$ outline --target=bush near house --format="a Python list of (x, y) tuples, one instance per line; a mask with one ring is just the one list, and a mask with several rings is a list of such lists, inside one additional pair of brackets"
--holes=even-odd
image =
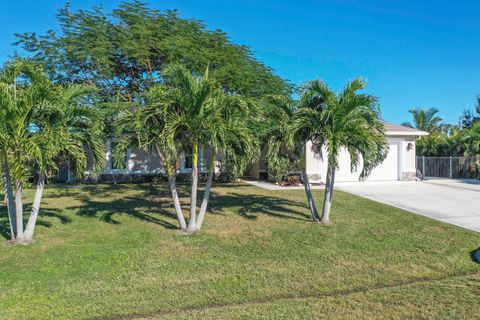
[(266, 158), (266, 162), (267, 180), (274, 183), (279, 183), (287, 181), (295, 174), (296, 170), (296, 162), (285, 156), (274, 155), (276, 156), (270, 156)]

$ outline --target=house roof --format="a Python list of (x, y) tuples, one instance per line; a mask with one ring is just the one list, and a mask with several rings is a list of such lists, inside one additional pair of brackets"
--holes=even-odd
[(423, 136), (428, 135), (428, 132), (423, 131), (408, 127), (404, 126), (397, 125), (390, 123), (386, 122), (384, 123), (385, 127), (385, 131), (386, 135), (395, 136)]

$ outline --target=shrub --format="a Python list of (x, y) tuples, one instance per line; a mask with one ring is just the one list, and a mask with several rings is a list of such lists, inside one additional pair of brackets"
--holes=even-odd
[(287, 157), (280, 155), (271, 155), (266, 158), (267, 180), (271, 182), (278, 183), (283, 182), (288, 180), (290, 176), (294, 174), (296, 169), (295, 162)]

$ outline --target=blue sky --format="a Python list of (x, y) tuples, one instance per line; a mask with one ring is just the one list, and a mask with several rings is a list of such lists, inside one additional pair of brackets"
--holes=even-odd
[[(480, 1), (435, 1), (333, 0), (329, 1), (311, 0), (284, 1), (276, 0), (261, 1), (175, 0), (150, 0), (151, 6), (160, 9), (179, 9), (182, 16), (203, 19), (210, 30), (218, 28), (226, 31), (234, 42), (251, 46), (258, 59), (274, 68), (278, 74), (296, 84), (315, 78), (324, 79), (334, 90), (339, 90), (346, 81), (362, 75), (368, 82), (368, 92), (380, 97), (384, 120), (400, 123), (409, 119), (408, 110), (413, 107), (437, 107), (445, 121), (456, 123), (463, 110), (473, 108), (476, 95), (480, 94)], [(0, 19), (2, 26), (0, 33), (0, 62), (4, 61), (15, 52), (13, 33), (32, 32), (42, 33), (58, 26), (54, 16), (56, 10), (64, 5), (65, 1), (49, 0), (2, 1), (0, 5)], [(120, 1), (112, 0), (71, 0), (73, 8), (87, 8), (95, 4), (103, 4), (106, 9), (114, 8)]]

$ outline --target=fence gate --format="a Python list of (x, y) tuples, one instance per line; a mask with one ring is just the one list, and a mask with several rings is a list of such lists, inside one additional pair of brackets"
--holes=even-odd
[(417, 170), (421, 173), (423, 177), (432, 177), (455, 178), (465, 178), (476, 179), (480, 178), (480, 159), (477, 157), (416, 157)]

